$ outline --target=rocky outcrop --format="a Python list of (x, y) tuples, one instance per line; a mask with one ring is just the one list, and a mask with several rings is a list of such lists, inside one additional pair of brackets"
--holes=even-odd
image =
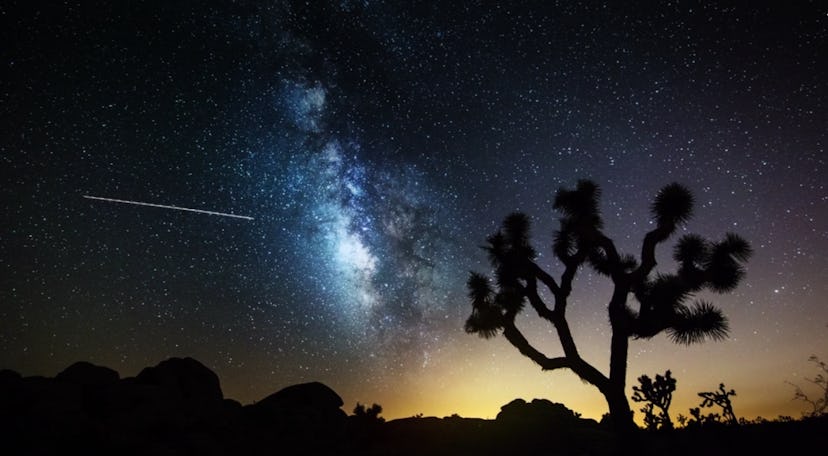
[(329, 387), (319, 382), (313, 382), (289, 386), (270, 395), (250, 407), (266, 413), (282, 413), (286, 411), (317, 411), (324, 412), (334, 410), (340, 411), (344, 403), (339, 395)]
[(292, 447), (318, 451), (333, 449), (332, 443), (337, 442), (343, 438), (346, 427), (347, 416), (341, 408), (343, 404), (341, 397), (329, 387), (321, 383), (311, 382), (287, 387), (254, 404), (245, 407), (245, 412), (252, 426), (260, 429), (274, 440)]
[(274, 450), (306, 450), (316, 453), (336, 453), (346, 418), (339, 395), (323, 384), (314, 382), (287, 387), (252, 405), (243, 406), (236, 401), (224, 398), (217, 374), (196, 360), (191, 358), (171, 358), (143, 370), (135, 377), (122, 378), (115, 370), (83, 361), (72, 364), (52, 378), (39, 376), (25, 377), (14, 371), (0, 369), (0, 438), (4, 443), (2, 454), (55, 454), (62, 453), (93, 454), (189, 454), (208, 455), (231, 454), (268, 454)]
[(569, 426), (579, 424), (579, 419), (574, 412), (562, 404), (558, 403), (554, 403), (545, 399), (534, 399), (528, 403), (522, 399), (516, 399), (502, 407), (496, 418), (498, 422), (507, 423), (513, 423), (523, 425), (556, 426)]
[(61, 372), (56, 375), (55, 380), (87, 386), (96, 387), (103, 387), (111, 385), (117, 382), (120, 378), (118, 372), (107, 367), (99, 366), (84, 361), (80, 361), (71, 365)]
[(222, 403), (223, 395), (218, 376), (212, 371), (197, 360), (189, 358), (172, 358), (162, 361), (157, 366), (144, 368), (135, 378), (136, 383), (142, 385), (156, 386), (165, 389), (175, 396), (188, 406), (198, 406), (206, 404), (215, 405)]

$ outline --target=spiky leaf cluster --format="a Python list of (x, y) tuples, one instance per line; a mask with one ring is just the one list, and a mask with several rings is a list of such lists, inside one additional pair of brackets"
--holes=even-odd
[(694, 200), (691, 192), (683, 185), (677, 183), (673, 183), (662, 188), (656, 196), (651, 206), (651, 212), (659, 226), (670, 227), (686, 223), (692, 216)]
[(674, 258), (679, 264), (679, 274), (689, 288), (693, 291), (697, 291), (704, 287), (720, 293), (728, 292), (735, 288), (744, 276), (744, 264), (752, 254), (752, 250), (747, 241), (734, 233), (727, 233), (722, 241), (715, 243), (709, 242), (697, 235), (685, 235), (679, 241), (674, 251)]
[(502, 225), (501, 229), (487, 238), (487, 245), (481, 247), (487, 251), (490, 262), (495, 271), (496, 280), (499, 288), (517, 288), (519, 278), (525, 278), (529, 273), (528, 268), (531, 260), (535, 259), (536, 253), (530, 242), (529, 230), (530, 224), (528, 217), (524, 214), (515, 212), (507, 216)]
[(704, 270), (710, 259), (710, 247), (708, 241), (698, 235), (690, 234), (681, 237), (674, 249), (673, 257), (679, 264), (678, 274), (685, 279), (687, 287), (694, 291), (700, 290), (705, 280), (705, 275)]
[(502, 231), (510, 249), (512, 254), (519, 258), (534, 259), (537, 253), (530, 244), (530, 222), (528, 216), (518, 211), (507, 216), (502, 223)]
[(708, 338), (714, 340), (722, 340), (727, 337), (729, 329), (728, 321), (720, 309), (705, 301), (699, 301), (690, 306), (680, 306), (677, 310), (672, 323), (667, 329), (667, 334), (673, 342), (688, 345), (702, 342)]
[(472, 273), (467, 284), (473, 307), (472, 314), (466, 322), (466, 332), (479, 334), (486, 339), (495, 336), (502, 327), (505, 318), (513, 318), (523, 307), (525, 303), (522, 281), (526, 279), (530, 273), (530, 264), (537, 254), (530, 243), (530, 222), (525, 214), (515, 212), (505, 218), (500, 229), (487, 238), (487, 244), (482, 247), (487, 253), (494, 272), (497, 290), (492, 289), (487, 277), (477, 273)]
[(689, 294), (682, 285), (680, 279), (674, 275), (658, 275), (654, 280), (643, 283), (634, 289), (634, 293), (641, 306), (638, 313), (630, 311), (634, 324), (634, 335), (643, 338), (650, 338), (670, 327), (675, 317), (682, 309)]
[(720, 293), (729, 291), (735, 288), (744, 275), (743, 263), (749, 258), (751, 251), (749, 244), (736, 234), (728, 233), (721, 242), (710, 242), (697, 235), (685, 235), (680, 239), (673, 252), (673, 257), (680, 264), (676, 274), (660, 275), (653, 280), (638, 285), (634, 290), (635, 296), (641, 305), (639, 313), (629, 311), (634, 323), (634, 336), (648, 338), (666, 330), (669, 337), (676, 343), (689, 344), (701, 342), (708, 338), (718, 340), (725, 338), (729, 330), (727, 320), (719, 309), (707, 302), (698, 301), (689, 306), (686, 302), (693, 294), (705, 288)]
[(467, 282), (468, 294), (472, 304), (472, 312), (465, 324), (465, 331), (468, 333), (473, 333), (487, 339), (496, 336), (503, 325), (504, 312), (495, 302), (495, 294), (491, 286), (488, 278), (481, 274), (472, 271)]
[(727, 233), (724, 240), (711, 246), (709, 259), (706, 265), (710, 287), (714, 292), (723, 293), (733, 291), (745, 274), (743, 264), (752, 255), (752, 250), (746, 240), (733, 233)]
[(596, 236), (603, 225), (598, 206), (601, 190), (596, 184), (587, 180), (580, 180), (574, 190), (558, 189), (553, 207), (564, 215), (560, 220), (560, 229), (554, 234), (553, 251), (562, 262), (568, 264), (574, 260), (583, 261), (577, 257), (579, 252), (587, 259), (600, 267), (605, 263), (605, 258), (601, 252), (596, 250)]
[(574, 190), (569, 190), (562, 188), (558, 190), (554, 203), (554, 208), (564, 214), (564, 216), (573, 220), (587, 221), (599, 228), (603, 226), (599, 215), (598, 204), (601, 195), (601, 191), (598, 185), (591, 181), (587, 180), (579, 180)]
[(635, 291), (635, 295), (640, 304), (640, 310), (637, 314), (630, 310), (634, 337), (649, 338), (665, 331), (674, 343), (689, 344), (703, 342), (706, 338), (720, 340), (726, 337), (729, 329), (727, 319), (721, 311), (710, 303), (700, 301), (689, 304), (685, 303), (692, 295), (692, 287), (688, 287), (679, 275), (660, 275), (655, 280), (645, 283)]
[(609, 259), (606, 254), (606, 252), (599, 248), (595, 247), (589, 249), (587, 256), (587, 262), (597, 273), (609, 276), (612, 272), (613, 263)]
[(530, 243), (530, 221), (524, 213), (515, 212), (505, 218), (500, 229), (487, 238), (487, 244), (482, 247), (487, 253), (494, 272), (497, 290), (492, 289), (488, 278), (478, 273), (472, 273), (467, 284), (473, 307), (472, 315), (467, 320), (465, 328), (467, 332), (476, 333), (485, 338), (494, 337), (502, 327), (505, 319), (514, 318), (522, 309), (525, 304), (523, 288), (525, 281), (531, 273), (531, 264), (537, 253)]

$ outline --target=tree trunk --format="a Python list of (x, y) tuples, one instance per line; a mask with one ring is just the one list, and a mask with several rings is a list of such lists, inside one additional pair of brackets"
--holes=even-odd
[(638, 428), (633, 421), (633, 414), (626, 397), (623, 385), (615, 385), (613, 384), (603, 393), (608, 405), (611, 420), (613, 428), (621, 434), (626, 434), (631, 433)]
[(614, 292), (609, 305), (610, 324), (612, 329), (611, 344), (609, 386), (603, 393), (607, 401), (613, 424), (620, 434), (629, 434), (638, 429), (633, 420), (633, 415), (625, 392), (630, 331), (628, 325), (625, 309), (629, 286), (626, 282), (615, 280)]

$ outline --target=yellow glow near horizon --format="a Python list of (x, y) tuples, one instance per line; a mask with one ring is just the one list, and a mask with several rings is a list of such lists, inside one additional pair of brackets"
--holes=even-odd
[[(493, 419), (504, 405), (517, 398), (528, 400), (542, 398), (561, 403), (584, 417), (599, 420), (607, 411), (606, 401), (596, 388), (582, 381), (569, 370), (546, 372), (518, 353), (502, 338), (488, 341), (479, 340), (479, 345), (469, 352), (465, 349), (449, 350), (426, 372), (420, 372), (395, 386), (372, 395), (368, 391), (361, 394), (382, 405), (386, 419), (404, 418), (418, 415), (443, 417), (457, 414), (463, 417)], [(674, 420), (680, 415), (689, 416), (689, 409), (700, 405), (699, 391), (716, 391), (720, 382), (737, 391), (732, 399), (736, 416), (751, 420), (760, 417), (773, 420), (783, 414), (797, 419), (806, 408), (803, 403), (792, 400), (794, 388), (784, 380), (803, 382), (810, 372), (802, 372), (797, 376), (796, 371), (806, 365), (801, 359), (781, 353), (771, 356), (764, 362), (749, 358), (738, 364), (731, 361), (739, 357), (739, 345), (730, 341), (686, 347), (673, 345), (663, 337), (648, 341), (632, 341), (627, 382), (628, 399), (639, 375), (646, 374), (652, 377), (670, 368), (678, 382), (670, 412)], [(637, 423), (642, 424), (641, 404), (630, 401)], [(590, 360), (604, 372), (608, 363), (605, 356)], [(349, 413), (353, 405), (344, 395)], [(719, 409), (711, 408), (703, 412), (719, 413)]]

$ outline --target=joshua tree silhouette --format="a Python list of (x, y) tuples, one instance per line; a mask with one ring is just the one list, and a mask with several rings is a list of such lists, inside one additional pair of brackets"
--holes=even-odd
[[(743, 265), (752, 253), (747, 241), (729, 232), (721, 241), (711, 242), (692, 234), (681, 236), (672, 254), (679, 266), (676, 273), (651, 275), (656, 263), (655, 246), (665, 241), (692, 216), (693, 196), (686, 187), (673, 183), (659, 190), (651, 206), (655, 227), (643, 237), (639, 263), (633, 256), (619, 253), (613, 240), (604, 234), (599, 208), (600, 191), (596, 183), (581, 179), (574, 190), (558, 189), (553, 207), (563, 215), (553, 241), (553, 252), (565, 269), (558, 280), (536, 263), (536, 250), (530, 245), (529, 220), (525, 214), (514, 213), (506, 217), (500, 230), (488, 237), (484, 247), (494, 270), (494, 284), (484, 274), (472, 272), (467, 283), (473, 311), (465, 323), (465, 331), (490, 339), (500, 333), (523, 354), (546, 370), (570, 369), (583, 380), (595, 386), (606, 398), (613, 424), (623, 432), (636, 428), (625, 392), (629, 342), (631, 338), (650, 338), (664, 331), (675, 342), (685, 344), (701, 342), (707, 338), (724, 339), (728, 330), (727, 320), (720, 310), (706, 302), (686, 303), (695, 293), (705, 289), (721, 293), (733, 290), (744, 275)], [(580, 356), (565, 316), (574, 276), (584, 263), (612, 280), (614, 287), (608, 308), (611, 336), (609, 376), (604, 374)], [(531, 345), (515, 324), (515, 318), (523, 309), (527, 301), (540, 317), (554, 326), (562, 347), (563, 356), (549, 357)], [(627, 299), (631, 293), (638, 304), (637, 309), (630, 306)], [(548, 290), (548, 295), (538, 287), (538, 282)], [(550, 308), (545, 301), (550, 297), (553, 304)]]
[[(719, 387), (718, 391), (708, 392), (701, 392), (697, 394), (703, 399), (700, 408), (709, 407), (713, 407), (713, 405), (717, 405), (722, 408), (722, 420), (727, 423), (734, 425), (738, 424), (738, 421), (733, 411), (732, 404), (729, 396), (736, 396), (735, 389), (726, 390), (723, 382)], [(697, 409), (690, 409), (694, 416), (698, 415), (692, 411)]]
[(382, 407), (378, 404), (374, 403), (371, 407), (366, 408), (366, 406), (360, 403), (357, 403), (353, 411), (355, 417), (367, 421), (385, 422), (385, 419), (379, 416), (382, 412)]
[[(633, 386), (634, 393), (631, 399), (636, 402), (645, 402), (645, 406), (640, 410), (645, 414), (644, 422), (648, 429), (652, 430), (661, 429), (673, 429), (673, 424), (669, 415), (669, 408), (671, 404), (672, 394), (676, 388), (676, 379), (672, 377), (670, 370), (667, 370), (664, 376), (657, 374), (654, 382), (646, 374), (638, 378), (640, 386)], [(661, 409), (657, 414), (655, 408)]]

